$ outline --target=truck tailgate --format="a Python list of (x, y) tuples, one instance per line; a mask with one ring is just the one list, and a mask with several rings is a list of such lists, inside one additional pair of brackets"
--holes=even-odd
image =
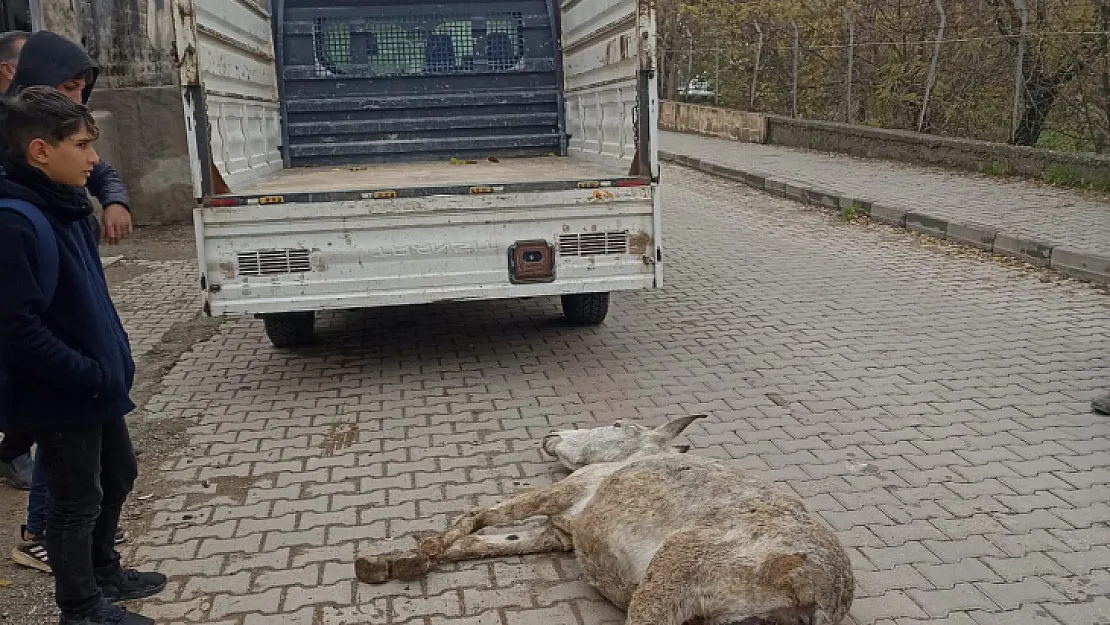
[[(258, 203), (229, 207), (211, 206), (196, 210), (195, 219), (206, 306), (211, 314), (263, 313), (296, 310), (347, 309), (453, 300), (484, 299), (652, 288), (657, 282), (654, 185), (634, 185), (518, 193), (506, 192), (305, 202)], [(554, 279), (544, 283), (515, 284), (510, 277), (510, 249), (517, 243), (539, 241), (549, 244), (555, 267)]]

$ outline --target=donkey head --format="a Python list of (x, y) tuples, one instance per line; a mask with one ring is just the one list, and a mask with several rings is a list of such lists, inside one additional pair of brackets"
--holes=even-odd
[(673, 446), (669, 443), (696, 420), (707, 415), (693, 415), (675, 419), (655, 428), (646, 427), (635, 423), (617, 422), (612, 425), (588, 429), (554, 431), (544, 438), (542, 448), (547, 454), (556, 458), (565, 466), (572, 471), (591, 464), (623, 461), (635, 455), (650, 455), (675, 452), (684, 453), (689, 450), (689, 446)]

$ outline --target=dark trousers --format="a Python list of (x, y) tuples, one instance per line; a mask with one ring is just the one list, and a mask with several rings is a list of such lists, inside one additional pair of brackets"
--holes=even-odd
[(5, 436), (0, 443), (0, 462), (11, 463), (17, 458), (25, 454), (29, 453), (34, 442), (32, 434), (28, 431), (13, 427), (9, 427), (5, 432)]
[(120, 573), (120, 557), (113, 544), (123, 504), (137, 477), (137, 463), (125, 420), (122, 418), (97, 425), (35, 430), (34, 437), (38, 444), (38, 456), (50, 496), (46, 537), (46, 551), (55, 576), (56, 600), (61, 612), (69, 617), (83, 618), (99, 604), (102, 596), (96, 579), (113, 578)]

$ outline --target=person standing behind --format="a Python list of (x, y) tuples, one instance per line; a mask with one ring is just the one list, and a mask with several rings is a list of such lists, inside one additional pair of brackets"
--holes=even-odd
[[(3, 157), (5, 175), (0, 180), (0, 199), (19, 202), (23, 210), (0, 210), (0, 340), (6, 365), (14, 380), (11, 417), (17, 427), (29, 429), (39, 447), (38, 458), (50, 495), (46, 544), (55, 578), (56, 601), (62, 613), (60, 625), (153, 625), (154, 621), (116, 606), (111, 602), (149, 597), (165, 589), (165, 575), (123, 569), (113, 541), (122, 508), (139, 471), (125, 416), (135, 408), (129, 396), (135, 369), (128, 338), (115, 309), (99, 259), (98, 227), (85, 183), (99, 159), (92, 145), (99, 131), (87, 108), (52, 87), (29, 87), (4, 104), (8, 150)], [(56, 280), (47, 286), (41, 272), (47, 258), (53, 258)]]
[(0, 34), (0, 94), (7, 93), (15, 74), (21, 50), (30, 35), (29, 33), (22, 31), (8, 31)]
[[(30, 444), (26, 436), (12, 435), (5, 435), (4, 440), (0, 441), (0, 476), (16, 489), (25, 490), (31, 489), (33, 464), (29, 454)], [(0, 32), (0, 95), (7, 92), (13, 80), (22, 48), (30, 34), (22, 31)]]

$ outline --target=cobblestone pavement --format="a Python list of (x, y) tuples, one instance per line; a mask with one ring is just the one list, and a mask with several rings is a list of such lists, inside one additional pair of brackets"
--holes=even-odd
[[(166, 335), (172, 335), (174, 326), (196, 315), (198, 298), (196, 273), (189, 262), (170, 262), (130, 259), (115, 264), (107, 270), (112, 290), (121, 318), (128, 329), (133, 351), (140, 368), (135, 396), (141, 403), (143, 395), (143, 378), (150, 378), (149, 371), (152, 362), (173, 359), (158, 352), (165, 348)], [(19, 525), (26, 520), (27, 494), (0, 484), (0, 536), (0, 624), (23, 625), (55, 625), (58, 621), (58, 613), (54, 603), (52, 578), (34, 570), (17, 565), (8, 558), (9, 551), (16, 545)], [(148, 446), (136, 427), (132, 431), (141, 449)], [(128, 520), (124, 525), (134, 532), (139, 528)], [(143, 417), (137, 414), (132, 424)]]
[(1009, 181), (939, 170), (907, 166), (885, 161), (860, 159), (838, 154), (829, 154), (769, 145), (753, 144), (664, 131), (661, 143), (663, 149), (731, 167), (797, 181), (891, 207), (923, 213), (935, 218), (992, 227), (1014, 235), (1022, 235), (1077, 251), (1110, 256), (1110, 203), (1088, 199), (1076, 192), (1051, 188), (1024, 181)]
[(126, 327), (134, 359), (139, 360), (151, 353), (175, 324), (193, 315), (200, 304), (195, 263), (176, 261), (160, 261), (134, 260), (108, 270), (124, 267), (137, 274), (113, 288), (113, 298), (119, 315)]
[(366, 586), (352, 578), (355, 554), (374, 554), (412, 546), (415, 533), (442, 529), (456, 513), (559, 478), (537, 442), (550, 428), (708, 411), (712, 417), (689, 431), (696, 453), (730, 458), (795, 490), (837, 530), (852, 552), (859, 586), (852, 618), (859, 624), (1097, 625), (1110, 622), (1110, 422), (1088, 412), (1088, 401), (1110, 381), (1110, 297), (1081, 284), (1047, 282), (991, 262), (950, 257), (888, 229), (862, 229), (744, 187), (670, 167), (665, 173), (667, 287), (654, 293), (617, 295), (608, 323), (592, 330), (564, 327), (555, 302), (471, 303), (338, 314), (323, 318), (320, 346), (295, 355), (271, 349), (256, 319), (233, 319), (181, 357), (147, 407), (155, 419), (197, 418), (183, 448), (162, 462), (167, 496), (152, 499), (153, 524), (124, 555), (173, 575), (168, 591), (142, 608), (164, 625), (368, 625), (372, 624), (585, 625), (622, 622), (624, 617), (585, 585), (570, 554), (463, 563), (435, 569), (422, 583)]

